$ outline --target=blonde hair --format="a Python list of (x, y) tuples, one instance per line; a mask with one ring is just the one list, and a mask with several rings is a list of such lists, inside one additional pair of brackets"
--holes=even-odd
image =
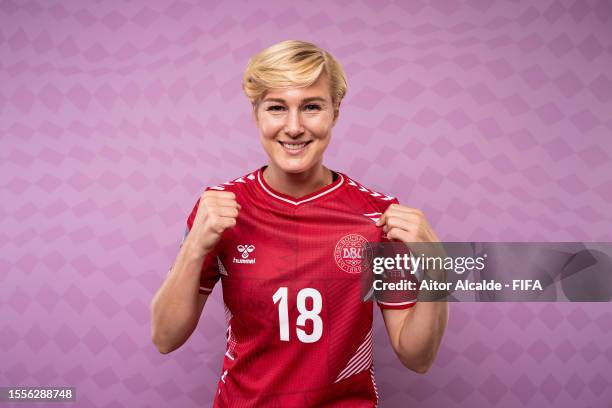
[(307, 41), (287, 40), (275, 44), (262, 50), (250, 59), (243, 76), (242, 88), (255, 109), (267, 91), (272, 88), (307, 87), (315, 82), (324, 70), (329, 78), (333, 109), (338, 110), (341, 102), (347, 91), (347, 83), (344, 71), (339, 62), (328, 52)]

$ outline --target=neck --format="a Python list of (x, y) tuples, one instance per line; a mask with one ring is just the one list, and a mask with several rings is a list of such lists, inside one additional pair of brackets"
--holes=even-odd
[(332, 172), (321, 164), (318, 165), (304, 172), (298, 173), (288, 173), (281, 170), (271, 162), (262, 174), (267, 184), (275, 190), (294, 198), (300, 198), (320, 189), (332, 183), (333, 179)]

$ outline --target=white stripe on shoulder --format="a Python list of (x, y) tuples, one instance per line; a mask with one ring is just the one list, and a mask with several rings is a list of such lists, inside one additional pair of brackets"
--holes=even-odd
[(365, 187), (359, 183), (347, 177), (347, 184), (350, 186), (356, 187), (359, 191), (365, 194), (367, 194), (380, 200), (386, 201), (390, 201), (395, 199), (395, 197), (384, 194)]
[(227, 186), (234, 186), (236, 182), (237, 183), (240, 183), (245, 184), (249, 181), (251, 181), (255, 180), (255, 178), (254, 173), (250, 173), (250, 174), (243, 176), (237, 178), (214, 186), (208, 187), (211, 189), (221, 191), (225, 191)]

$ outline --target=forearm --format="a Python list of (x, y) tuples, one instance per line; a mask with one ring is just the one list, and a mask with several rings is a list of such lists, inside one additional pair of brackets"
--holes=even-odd
[(410, 313), (407, 313), (402, 323), (398, 342), (397, 353), (400, 359), (405, 366), (415, 371), (422, 373), (426, 372), (432, 364), (434, 360), (441, 342), (448, 320), (448, 303), (443, 301), (418, 302)]
[(160, 352), (167, 353), (177, 348), (186, 341), (196, 327), (201, 311), (198, 303), (200, 280), (200, 272), (206, 253), (196, 249), (196, 244), (188, 236), (184, 242), (173, 266), (162, 285), (154, 296), (151, 304), (152, 338), (153, 342)]

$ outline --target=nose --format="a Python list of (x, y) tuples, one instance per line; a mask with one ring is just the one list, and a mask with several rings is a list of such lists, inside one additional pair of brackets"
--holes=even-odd
[(296, 138), (303, 134), (304, 132), (299, 111), (292, 111), (290, 110), (287, 116), (287, 118), (284, 131), (287, 136), (292, 138)]

